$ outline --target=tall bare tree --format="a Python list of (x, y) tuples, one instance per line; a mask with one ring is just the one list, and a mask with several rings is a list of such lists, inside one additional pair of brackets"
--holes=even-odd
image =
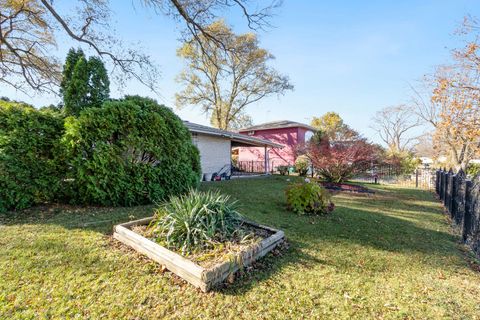
[(287, 90), (294, 89), (287, 77), (279, 74), (276, 70), (268, 66), (268, 62), (275, 58), (268, 51), (259, 47), (256, 35), (252, 33), (237, 35), (221, 20), (204, 28), (206, 32), (220, 41), (224, 46), (219, 46), (207, 36), (201, 35), (186, 42), (178, 51), (178, 55), (186, 61), (186, 67), (177, 79), (186, 87), (176, 95), (176, 103), (179, 108), (190, 105), (200, 106), (204, 112), (210, 116), (212, 125), (222, 129), (230, 129), (238, 127), (240, 122), (248, 118), (246, 107), (272, 94), (282, 94)]
[(418, 137), (418, 138), (415, 145), (414, 150), (415, 155), (419, 157), (427, 157), (432, 158), (432, 159), (436, 157), (436, 153), (434, 149), (433, 140), (432, 142), (433, 134), (434, 133), (428, 132), (427, 132)]
[[(156, 88), (158, 73), (149, 56), (134, 48), (125, 46), (113, 33), (109, 19), (111, 12), (108, 0), (75, 0), (68, 3), (75, 10), (69, 14), (62, 12), (54, 0), (0, 0), (0, 82), (14, 87), (19, 90), (56, 91), (61, 77), (60, 61), (52, 54), (57, 46), (56, 37), (62, 33), (74, 41), (91, 49), (107, 63), (111, 65), (114, 79), (121, 84), (132, 78), (137, 80), (153, 90)], [(213, 40), (219, 45), (223, 45), (221, 41), (206, 32), (205, 27), (213, 21), (226, 10), (231, 9), (240, 11), (251, 29), (261, 28), (266, 25), (273, 9), (280, 3), (276, 1), (271, 2), (258, 10), (249, 10), (253, 6), (246, 0), (137, 0), (142, 4), (160, 14), (169, 16), (183, 24), (187, 33), (198, 39), (200, 34)]]
[[(185, 40), (193, 37), (200, 41), (200, 35), (225, 48), (223, 41), (205, 27), (216, 21), (223, 16), (223, 12), (227, 9), (237, 9), (246, 20), (249, 28), (253, 30), (258, 30), (270, 26), (270, 19), (274, 10), (281, 5), (282, 0), (253, 1), (249, 0), (146, 0), (141, 0), (145, 5), (152, 8), (157, 12), (170, 16), (176, 20), (184, 23), (186, 27), (184, 35), (186, 36)], [(250, 8), (255, 6), (255, 9)]]
[(408, 106), (404, 105), (398, 105), (396, 106), (387, 107), (377, 112), (373, 118), (371, 128), (376, 131), (383, 142), (387, 145), (390, 152), (394, 154), (407, 152), (412, 146), (412, 142), (416, 139), (410, 135), (411, 130), (421, 124), (419, 120)]

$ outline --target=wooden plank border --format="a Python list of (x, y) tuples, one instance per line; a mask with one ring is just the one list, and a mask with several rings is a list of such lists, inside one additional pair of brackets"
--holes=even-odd
[(212, 267), (207, 269), (160, 245), (142, 236), (130, 229), (135, 226), (148, 225), (154, 217), (150, 217), (121, 224), (115, 226), (113, 237), (123, 243), (163, 265), (169, 270), (204, 292), (209, 291), (222, 282), (231, 274), (236, 272), (240, 269), (249, 265), (262, 257), (272, 250), (279, 244), (284, 241), (284, 232), (267, 226), (260, 225), (250, 221), (244, 222), (257, 228), (264, 229), (273, 233), (272, 235), (264, 239), (259, 243), (249, 247), (232, 257), (230, 261), (222, 262)]

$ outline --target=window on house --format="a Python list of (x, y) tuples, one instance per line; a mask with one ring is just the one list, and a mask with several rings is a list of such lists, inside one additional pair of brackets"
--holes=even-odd
[(310, 131), (306, 131), (305, 134), (305, 142), (311, 141), (309, 140), (314, 136), (314, 132)]

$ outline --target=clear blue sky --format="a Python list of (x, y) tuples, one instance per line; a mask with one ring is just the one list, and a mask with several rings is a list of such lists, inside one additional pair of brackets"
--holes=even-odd
[[(312, 116), (318, 116), (330, 111), (337, 111), (347, 123), (373, 140), (379, 142), (372, 130), (368, 128), (370, 119), (376, 111), (383, 107), (408, 101), (409, 93), (408, 84), (414, 82), (433, 70), (433, 66), (450, 61), (450, 50), (461, 45), (461, 39), (453, 34), (467, 13), (480, 18), (480, 3), (474, 0), (358, 1), (306, 1), (286, 0), (271, 21), (275, 27), (260, 34), (261, 45), (271, 51), (277, 58), (272, 64), (281, 72), (289, 76), (295, 87), (294, 92), (287, 92), (285, 96), (267, 98), (248, 109), (255, 123), (285, 119), (308, 123)], [(122, 93), (152, 96), (160, 102), (173, 107), (174, 95), (181, 88), (175, 81), (175, 77), (182, 68), (182, 62), (175, 56), (181, 26), (167, 17), (155, 15), (139, 5), (134, 5), (129, 1), (111, 1), (115, 15), (112, 20), (118, 36), (125, 41), (138, 44), (158, 64), (161, 71), (160, 89), (162, 96), (156, 96), (137, 83), (130, 83)], [(50, 96), (25, 96), (6, 87), (0, 87), (0, 94), (31, 103), (37, 106), (59, 102), (58, 98)], [(176, 112), (184, 119), (208, 125), (208, 119), (193, 107)], [(239, 32), (246, 31), (245, 23), (235, 15), (226, 15), (226, 20)], [(58, 56), (63, 58), (66, 51), (74, 44), (63, 39), (59, 44)], [(117, 97), (123, 95), (112, 84), (112, 94)]]

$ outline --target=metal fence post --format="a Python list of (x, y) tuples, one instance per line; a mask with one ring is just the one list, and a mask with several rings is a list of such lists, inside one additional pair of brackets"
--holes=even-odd
[(472, 215), (473, 211), (472, 204), (472, 192), (473, 182), (469, 180), (466, 181), (465, 196), (465, 209), (463, 225), (462, 230), (462, 236), (463, 242), (467, 242), (472, 226)]
[(457, 180), (457, 176), (456, 174), (452, 174), (450, 177), (449, 186), (450, 190), (449, 194), (450, 194), (449, 202), (448, 203), (448, 209), (450, 213), (451, 218), (453, 219), (455, 216), (455, 208), (454, 204), (456, 196), (457, 189), (456, 186)]
[(446, 203), (446, 199), (448, 183), (448, 174), (446, 170), (445, 169), (443, 176), (442, 186), (443, 190), (442, 191), (442, 199), (445, 206)]
[(446, 208), (450, 214), (451, 216), (451, 210), (450, 212), (451, 207), (452, 193), (453, 175), (453, 171), (451, 168), (448, 173), (447, 180), (447, 184), (445, 201), (444, 203)]
[(439, 195), (442, 202), (445, 197), (445, 180), (446, 174), (445, 170), (442, 170), (440, 173), (440, 193)]
[(466, 176), (462, 169), (457, 173), (456, 177), (455, 190), (453, 202), (452, 206), (453, 206), (452, 210), (454, 213), (455, 223), (463, 227), (463, 222), (465, 214), (466, 201)]
[(418, 188), (419, 180), (418, 182), (419, 178), (419, 174), (418, 169), (415, 169), (415, 187)]

